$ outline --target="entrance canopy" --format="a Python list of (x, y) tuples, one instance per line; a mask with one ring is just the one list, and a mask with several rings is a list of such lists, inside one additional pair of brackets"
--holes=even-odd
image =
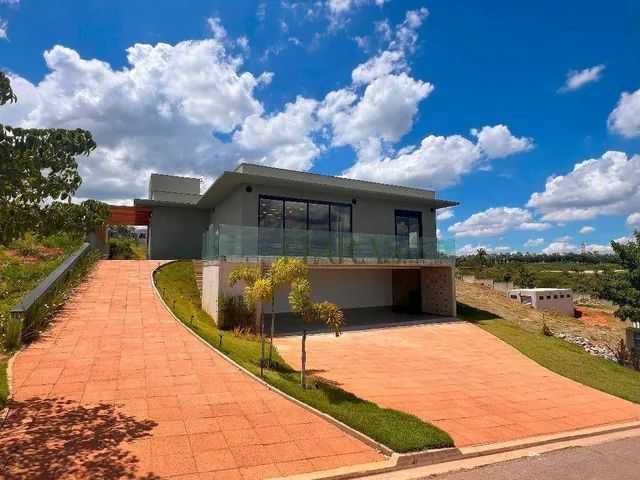
[(136, 206), (131, 207), (129, 206), (110, 206), (110, 215), (106, 221), (107, 225), (121, 225), (144, 226), (149, 226), (151, 217), (152, 209), (148, 207)]

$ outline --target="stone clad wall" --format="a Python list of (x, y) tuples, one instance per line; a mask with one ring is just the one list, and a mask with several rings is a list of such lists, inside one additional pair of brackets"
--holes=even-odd
[(422, 309), (424, 313), (431, 313), (441, 315), (456, 316), (455, 285), (454, 269), (451, 267), (421, 267)]

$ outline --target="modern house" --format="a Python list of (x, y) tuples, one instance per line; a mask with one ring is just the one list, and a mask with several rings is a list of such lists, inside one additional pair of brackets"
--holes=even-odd
[[(242, 163), (233, 171), (224, 171), (202, 196), (198, 179), (152, 174), (149, 186), (149, 199), (135, 199), (135, 206), (151, 208), (148, 237), (149, 259), (203, 258), (203, 307), (216, 318), (219, 295), (241, 295), (242, 286), (228, 286), (227, 275), (234, 265), (245, 262), (267, 263), (279, 256), (304, 257), (310, 268), (310, 280), (314, 294), (320, 299), (332, 301), (345, 309), (385, 307), (400, 311), (455, 316), (454, 242), (436, 238), (436, 209), (457, 205), (456, 202), (437, 199), (432, 191), (281, 169)], [(290, 310), (285, 292), (276, 301), (276, 310), (282, 312)]]
[(536, 309), (557, 312), (572, 316), (574, 315), (573, 293), (571, 289), (547, 288), (532, 288), (528, 289), (512, 289), (507, 292), (510, 299), (518, 301), (523, 304), (531, 306)]

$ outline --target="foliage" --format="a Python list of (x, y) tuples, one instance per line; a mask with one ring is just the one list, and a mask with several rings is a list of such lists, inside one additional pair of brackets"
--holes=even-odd
[(218, 299), (218, 313), (217, 324), (220, 329), (231, 330), (239, 329), (246, 332), (250, 331), (254, 327), (255, 308), (250, 308), (241, 296), (230, 296), (221, 294)]
[(289, 286), (298, 278), (305, 278), (308, 274), (308, 267), (300, 258), (282, 257), (277, 257), (271, 264), (267, 273), (267, 277), (271, 283), (271, 316), (270, 337), (268, 365), (271, 367), (273, 359), (273, 339), (275, 328), (276, 313), (275, 310), (275, 295), (279, 289)]
[(640, 231), (636, 230), (634, 233), (635, 240), (626, 244), (623, 244), (613, 241), (611, 245), (615, 253), (619, 256), (621, 264), (626, 270), (623, 272), (607, 272), (605, 281), (601, 283), (599, 297), (612, 301), (618, 307), (614, 314), (623, 321), (628, 320), (635, 322), (640, 322)]
[(542, 334), (545, 336), (552, 337), (554, 336), (553, 332), (546, 322), (543, 322), (542, 329)]
[(499, 338), (539, 364), (552, 371), (575, 381), (610, 394), (640, 404), (640, 372), (619, 365), (615, 362), (589, 354), (580, 346), (555, 337), (548, 337), (526, 329), (513, 322), (505, 320), (491, 313), (458, 303), (458, 316), (463, 319), (474, 323), (478, 326)]
[(572, 264), (572, 267), (567, 269), (579, 270), (580, 267), (592, 269), (594, 265), (611, 264), (619, 264), (619, 259), (616, 254), (607, 254), (594, 252), (578, 253), (571, 252), (565, 253), (525, 253), (519, 252), (497, 253), (489, 254), (483, 249), (480, 249), (474, 254), (459, 256), (456, 261), (457, 266), (463, 268), (476, 268), (517, 263), (522, 264), (558, 263), (565, 264)]
[(295, 278), (291, 285), (291, 290), (289, 294), (289, 302), (293, 312), (298, 313), (302, 320), (303, 326), (301, 340), (301, 372), (300, 383), (302, 388), (306, 388), (306, 348), (307, 326), (313, 322), (325, 322), (332, 330), (336, 336), (340, 335), (341, 330), (344, 325), (344, 314), (335, 304), (328, 302), (313, 302), (311, 290), (309, 282), (306, 277)]
[(536, 275), (529, 269), (522, 265), (520, 265), (515, 276), (513, 278), (513, 283), (523, 288), (532, 288), (536, 287)]
[(134, 241), (127, 239), (111, 238), (107, 241), (108, 245), (109, 259), (124, 260), (132, 260), (137, 258), (137, 255), (134, 251), (133, 247)]
[(629, 354), (625, 343), (624, 339), (620, 339), (619, 343), (614, 347), (607, 346), (608, 348), (615, 358), (619, 365), (623, 365), (623, 366), (627, 363)]
[[(2, 179), (0, 186), (0, 245), (5, 245), (29, 232), (45, 236), (61, 231), (89, 233), (104, 225), (108, 214), (108, 207), (100, 202), (88, 200), (79, 205), (70, 203), (71, 197), (81, 185), (76, 156), (87, 155), (97, 147), (89, 131), (81, 130), (20, 128), (0, 124), (0, 175)], [(0, 105), (16, 101), (7, 76), (0, 71)]]
[[(408, 452), (434, 448), (452, 447), (453, 441), (446, 433), (414, 416), (391, 409), (381, 408), (338, 387), (315, 379), (315, 388), (300, 389), (299, 384), (299, 375), (279, 355), (275, 348), (274, 359), (279, 368), (265, 371), (264, 380), (277, 389), (357, 430), (397, 452)], [(256, 336), (228, 334), (224, 336), (221, 349), (219, 345), (219, 335), (225, 332), (219, 331), (210, 316), (200, 308), (198, 292), (192, 262), (188, 261), (168, 263), (156, 271), (153, 277), (160, 292), (164, 292), (169, 306), (184, 325), (192, 330), (211, 345), (254, 374), (259, 373), (260, 351), (260, 342)]]

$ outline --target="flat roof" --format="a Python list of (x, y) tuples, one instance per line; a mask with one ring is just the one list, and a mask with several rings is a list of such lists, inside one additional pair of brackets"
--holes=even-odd
[(566, 291), (570, 291), (573, 289), (569, 288), (516, 288), (508, 290), (511, 291), (518, 291), (523, 292), (521, 291), (541, 292), (553, 292)]
[(456, 206), (460, 202), (436, 199), (434, 191), (409, 187), (384, 184), (373, 182), (291, 170), (252, 164), (242, 163), (233, 171), (224, 171), (213, 183), (196, 204), (197, 208), (212, 208), (235, 188), (243, 184), (252, 183), (282, 187), (303, 188), (310, 191), (338, 193), (366, 197), (377, 197), (382, 196), (409, 201), (418, 201), (434, 208), (442, 208)]

